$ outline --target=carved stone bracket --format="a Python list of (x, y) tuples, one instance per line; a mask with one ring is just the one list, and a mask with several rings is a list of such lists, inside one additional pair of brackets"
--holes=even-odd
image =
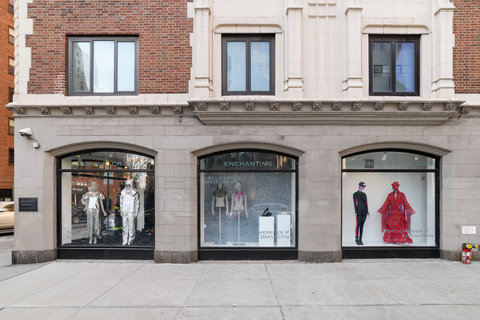
[(40, 111), (41, 115), (49, 115), (50, 113), (50, 111), (48, 107), (40, 107)]
[(197, 104), (197, 111), (207, 111), (208, 109), (207, 103), (205, 102), (200, 102), (198, 103)]
[(138, 113), (138, 108), (135, 106), (130, 106), (129, 108), (128, 106), (128, 111), (130, 115), (137, 115)]
[(362, 104), (360, 103), (353, 103), (351, 109), (351, 110), (355, 112), (360, 111), (361, 107)]
[(71, 115), (72, 113), (72, 108), (68, 106), (61, 106), (60, 108), (63, 114), (66, 115)]
[(16, 113), (20, 115), (25, 115), (26, 113), (25, 108), (21, 107), (14, 107), (15, 114)]
[(408, 110), (408, 108), (409, 104), (406, 102), (402, 102), (398, 104), (397, 109), (399, 111), (404, 112)]
[(161, 114), (160, 113), (160, 107), (158, 106), (150, 106), (150, 112), (155, 115)]
[(229, 102), (220, 102), (220, 110), (223, 111), (230, 111), (230, 109), (231, 107)]
[(312, 105), (312, 111), (320, 111), (321, 109), (321, 107), (322, 103), (320, 102), (314, 102)]
[(173, 106), (173, 111), (175, 115), (183, 115), (183, 107), (181, 106)]
[(302, 103), (298, 102), (294, 103), (293, 103), (291, 107), (292, 111), (301, 111), (302, 109)]
[(274, 103), (270, 103), (270, 111), (279, 111), (279, 103), (277, 102), (272, 102)]
[(245, 110), (248, 111), (255, 111), (255, 103), (253, 102), (246, 102), (245, 105)]
[(333, 111), (341, 111), (343, 103), (341, 102), (336, 102), (332, 104), (331, 109)]
[(466, 115), (471, 112), (471, 107), (469, 106), (462, 106), (464, 107), (460, 107), (458, 113), (459, 113), (459, 117), (464, 116), (462, 115)]
[(113, 106), (106, 106), (105, 109), (108, 115), (115, 115), (116, 113), (116, 108)]
[(89, 106), (83, 108), (86, 115), (94, 115), (94, 111), (93, 107)]
[(431, 111), (432, 107), (433, 106), (429, 103), (424, 103), (421, 108), (422, 111)]
[(456, 106), (454, 103), (448, 102), (450, 103), (446, 103), (444, 106), (444, 111), (450, 112), (455, 110)]
[(384, 103), (382, 102), (376, 102), (374, 106), (374, 110), (377, 111), (383, 111), (384, 107)]

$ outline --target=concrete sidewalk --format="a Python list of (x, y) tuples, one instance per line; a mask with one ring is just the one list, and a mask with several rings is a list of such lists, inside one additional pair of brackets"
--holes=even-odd
[[(135, 261), (57, 261), (39, 266), (34, 270), (0, 281), (0, 319), (174, 319), (272, 319), (475, 319), (480, 313), (480, 262), (470, 265), (440, 260), (350, 260), (339, 263), (321, 264), (307, 264), (296, 262), (258, 262), (212, 263), (206, 262), (184, 265), (163, 264)], [(4, 273), (23, 266), (0, 267), (0, 277)]]

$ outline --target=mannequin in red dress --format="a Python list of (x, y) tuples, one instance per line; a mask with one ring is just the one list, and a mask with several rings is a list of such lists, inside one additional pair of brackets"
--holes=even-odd
[(408, 234), (410, 230), (411, 215), (415, 213), (414, 209), (410, 205), (407, 200), (405, 194), (398, 190), (400, 185), (397, 181), (392, 183), (393, 192), (390, 193), (382, 206), (378, 211), (382, 216), (382, 231), (386, 230), (383, 237), (384, 242), (395, 244), (414, 243)]

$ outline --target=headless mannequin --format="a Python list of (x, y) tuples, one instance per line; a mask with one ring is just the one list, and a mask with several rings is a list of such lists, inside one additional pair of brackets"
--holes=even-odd
[(90, 189), (91, 190), (84, 195), (81, 200), (82, 204), (85, 206), (85, 210), (87, 215), (87, 227), (89, 240), (89, 244), (96, 244), (98, 238), (100, 234), (100, 212), (103, 212), (104, 217), (106, 214), (103, 204), (104, 196), (101, 192), (98, 192), (98, 185), (96, 182), (92, 182)]
[(240, 182), (235, 183), (235, 191), (233, 195), (232, 196), (232, 201), (231, 206), (230, 217), (235, 214), (236, 216), (240, 216), (244, 211), (245, 216), (248, 217), (247, 204), (247, 197), (246, 193), (242, 191), (242, 187)]
[(223, 185), (222, 183), (218, 183), (217, 185), (217, 189), (213, 191), (212, 196), (212, 214), (214, 217), (217, 210), (220, 216), (224, 210), (227, 217), (228, 213), (228, 205), (229, 205), (228, 201), (227, 192), (223, 189)]

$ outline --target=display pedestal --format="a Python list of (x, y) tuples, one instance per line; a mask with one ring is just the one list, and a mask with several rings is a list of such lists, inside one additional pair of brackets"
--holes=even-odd
[(275, 217), (272, 216), (268, 217), (259, 217), (259, 246), (262, 247), (272, 247), (275, 245), (274, 240), (275, 240), (274, 227), (274, 218)]
[(277, 247), (290, 247), (291, 245), (291, 216), (289, 215), (277, 215), (277, 226), (275, 235), (277, 242)]

